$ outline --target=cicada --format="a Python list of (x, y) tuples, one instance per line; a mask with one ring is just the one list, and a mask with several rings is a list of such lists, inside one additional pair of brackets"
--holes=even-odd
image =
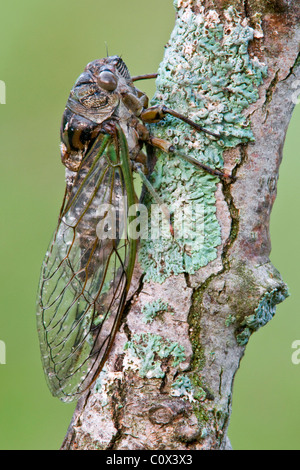
[[(61, 127), (61, 159), (66, 168), (66, 189), (57, 227), (43, 262), (39, 288), (37, 315), (38, 331), (43, 365), (49, 387), (53, 395), (64, 401), (71, 401), (78, 398), (92, 384), (104, 365), (120, 323), (133, 273), (137, 249), (137, 240), (127, 235), (127, 227), (134, 215), (129, 215), (129, 207), (134, 207), (137, 201), (133, 181), (133, 172), (137, 171), (149, 188), (145, 175), (149, 166), (143, 147), (157, 148), (170, 153), (175, 152), (172, 143), (152, 136), (146, 124), (157, 122), (169, 114), (185, 121), (197, 130), (219, 137), (178, 113), (164, 106), (148, 106), (148, 97), (133, 85), (137, 79), (151, 78), (156, 75), (131, 77), (126, 65), (119, 56), (111, 56), (89, 63), (72, 88), (63, 115)], [(118, 223), (113, 237), (100, 236), (99, 231), (107, 221), (108, 211), (102, 210), (105, 206), (114, 207)], [(227, 178), (222, 172), (203, 165), (195, 160), (194, 164), (213, 174)]]

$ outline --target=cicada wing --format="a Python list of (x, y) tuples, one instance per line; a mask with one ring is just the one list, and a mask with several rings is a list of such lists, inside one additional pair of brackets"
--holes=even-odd
[(70, 194), (64, 205), (58, 226), (42, 266), (38, 302), (37, 321), (43, 364), (49, 387), (53, 395), (65, 401), (71, 401), (78, 398), (99, 372), (114, 338), (123, 309), (132, 274), (136, 252), (136, 241), (127, 237), (128, 209), (135, 201), (127, 144), (123, 133), (118, 126), (116, 136), (100, 135), (96, 143), (87, 155), (77, 176)]

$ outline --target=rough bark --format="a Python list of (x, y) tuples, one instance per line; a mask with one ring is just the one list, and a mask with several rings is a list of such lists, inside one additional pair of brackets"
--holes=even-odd
[[(251, 90), (236, 81), (239, 90), (222, 85), (221, 101), (227, 92), (228, 103), (240, 93), (249, 100), (242, 113), (248, 119), (241, 124), (233, 115), (231, 123), (242, 129), (251, 129), (254, 137), (240, 133), (234, 141), (229, 135), (222, 154), (225, 169), (237, 177), (235, 183), (230, 185), (211, 178), (217, 222), (212, 230), (221, 231), (206, 262), (202, 260), (200, 269), (174, 270), (160, 277), (153, 274), (153, 265), (145, 263), (143, 256), (137, 264), (123, 320), (105, 369), (101, 374), (97, 384), (79, 402), (63, 444), (62, 449), (181, 449), (231, 449), (226, 433), (230, 417), (233, 381), (250, 335), (272, 318), (276, 305), (289, 294), (277, 270), (270, 262), (269, 220), (276, 193), (277, 180), (285, 136), (294, 105), (295, 81), (299, 78), (300, 6), (298, 1), (269, 0), (177, 0), (177, 23), (165, 53), (173, 56), (174, 62), (162, 61), (161, 68), (156, 101), (161, 99), (170, 82), (182, 87), (176, 66), (184, 57), (188, 64), (198, 59), (203, 61), (203, 44), (198, 47), (190, 32), (202, 28), (212, 31), (217, 27), (230, 41), (236, 28), (244, 33), (252, 30), (250, 41), (230, 46), (234, 56), (234, 67), (238, 67), (239, 53), (242, 57), (246, 76), (256, 75), (256, 82), (251, 84)], [(225, 120), (230, 123), (230, 117), (221, 109), (222, 119), (213, 121), (220, 130)], [(167, 190), (157, 183), (157, 170), (152, 179), (162, 197)], [(228, 72), (231, 81), (244, 72), (238, 69)], [(211, 87), (208, 75), (204, 73), (205, 80), (196, 88), (203, 91), (204, 83)], [(141, 249), (152, 256), (154, 248), (144, 244)], [(168, 133), (170, 140), (172, 132), (156, 126), (155, 133)], [(191, 93), (182, 97), (190, 108)], [(205, 155), (211, 141), (203, 141)], [(216, 111), (216, 100), (211, 99), (212, 112)], [(204, 177), (200, 174), (196, 184), (201, 185)], [(185, 42), (180, 48), (180, 37), (185, 35)], [(256, 74), (264, 69), (260, 81)], [(194, 111), (201, 105), (195, 100)], [(171, 120), (169, 129), (177, 125)], [(162, 268), (156, 259), (155, 267)], [(215, 55), (222, 54), (217, 47)], [(167, 167), (169, 161), (162, 160)]]

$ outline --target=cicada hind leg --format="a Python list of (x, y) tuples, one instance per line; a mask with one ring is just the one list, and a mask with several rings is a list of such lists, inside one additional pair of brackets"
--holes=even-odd
[[(150, 135), (147, 141), (152, 146), (161, 150), (166, 153), (179, 156), (199, 168), (211, 174), (220, 178), (227, 183), (232, 183), (235, 179), (234, 177), (225, 173), (219, 169), (216, 169), (204, 164), (196, 159), (176, 150), (172, 143), (166, 140), (154, 137)], [(158, 105), (145, 109), (140, 116), (144, 123), (154, 123), (159, 122), (165, 118), (167, 114), (171, 115), (183, 121), (199, 132), (203, 132), (215, 138), (221, 138), (221, 135), (215, 133), (204, 128), (188, 118), (177, 112), (165, 106)]]

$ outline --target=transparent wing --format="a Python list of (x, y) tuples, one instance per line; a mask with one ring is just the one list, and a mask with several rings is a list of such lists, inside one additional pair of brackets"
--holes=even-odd
[(126, 238), (128, 220), (127, 215), (127, 208), (135, 202), (127, 145), (123, 133), (118, 126), (116, 136), (100, 135), (96, 143), (86, 157), (74, 183), (70, 194), (64, 203), (58, 226), (46, 255), (42, 268), (38, 300), (37, 323), (43, 364), (49, 387), (53, 395), (65, 401), (77, 399), (99, 373), (114, 338), (123, 309), (133, 270), (136, 251), (136, 241)]

